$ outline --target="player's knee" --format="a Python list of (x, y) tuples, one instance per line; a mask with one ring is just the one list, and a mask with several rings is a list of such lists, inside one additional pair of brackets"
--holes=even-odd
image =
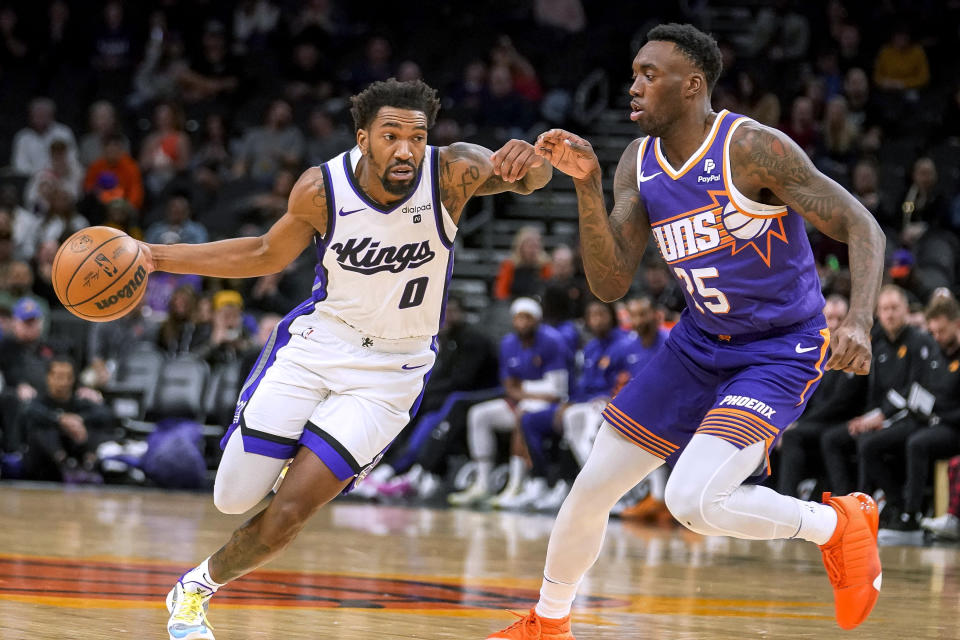
[(676, 476), (674, 474), (667, 483), (664, 496), (664, 501), (668, 509), (677, 521), (693, 531), (701, 532), (709, 528), (704, 521), (703, 515), (706, 497), (701, 487), (695, 486), (688, 482), (675, 481)]
[(260, 526), (260, 542), (272, 548), (284, 547), (295, 538), (306, 522), (311, 512), (294, 501), (288, 500), (281, 503), (275, 501), (264, 514)]

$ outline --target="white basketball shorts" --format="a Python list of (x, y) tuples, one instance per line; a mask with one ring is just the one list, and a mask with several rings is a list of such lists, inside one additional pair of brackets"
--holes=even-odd
[(364, 335), (338, 319), (316, 310), (312, 300), (299, 305), (278, 324), (241, 389), (233, 422), (220, 444), (223, 448), (235, 429), (240, 429), (245, 452), (283, 459), (293, 457), (301, 444), (313, 451), (341, 481), (360, 474), (375, 463), (416, 412), (436, 356), (434, 340), (428, 337), (404, 340), (386, 340)]

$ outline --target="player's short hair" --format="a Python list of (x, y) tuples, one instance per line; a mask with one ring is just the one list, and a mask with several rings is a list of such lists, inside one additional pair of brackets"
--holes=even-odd
[(367, 129), (382, 107), (391, 107), (419, 111), (426, 115), (428, 129), (434, 125), (440, 106), (440, 101), (435, 90), (421, 80), (416, 80), (401, 82), (393, 78), (383, 81), (374, 82), (361, 92), (351, 98), (351, 113), (356, 130)]
[(952, 322), (960, 319), (960, 304), (955, 298), (946, 296), (936, 296), (930, 303), (926, 309), (925, 316), (928, 321), (934, 318), (943, 317)]
[(721, 52), (715, 39), (710, 35), (701, 31), (690, 24), (669, 23), (656, 26), (649, 31), (647, 35), (648, 41), (661, 41), (672, 42), (697, 68), (703, 72), (708, 84), (708, 89), (711, 94), (723, 69)]

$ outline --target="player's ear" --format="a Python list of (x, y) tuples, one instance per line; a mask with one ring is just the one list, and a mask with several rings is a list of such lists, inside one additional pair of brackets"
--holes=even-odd
[(688, 76), (685, 91), (686, 97), (692, 98), (698, 94), (707, 85), (704, 76), (699, 73), (693, 73)]
[(368, 132), (364, 129), (357, 129), (356, 138), (357, 146), (358, 146), (362, 154), (366, 155), (368, 148), (369, 143), (369, 139)]

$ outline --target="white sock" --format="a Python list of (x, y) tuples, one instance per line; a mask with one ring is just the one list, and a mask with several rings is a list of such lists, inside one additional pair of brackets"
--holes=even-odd
[(208, 565), (209, 557), (199, 565), (182, 576), (180, 581), (183, 585), (185, 591), (192, 592), (208, 592), (212, 595), (224, 584), (214, 582), (210, 576)]
[(507, 486), (510, 487), (519, 487), (524, 479), (526, 474), (526, 461), (521, 456), (511, 456), (509, 462), (509, 474)]
[(489, 460), (481, 460), (477, 462), (477, 474), (475, 483), (479, 485), (484, 491), (489, 491), (490, 485), (490, 477), (493, 467), (493, 462)]
[(538, 616), (550, 619), (560, 619), (569, 615), (579, 584), (568, 584), (552, 580), (545, 573), (540, 592), (540, 598), (535, 610)]
[(824, 545), (830, 540), (838, 524), (838, 517), (834, 507), (814, 502), (797, 500), (801, 513), (800, 526), (794, 537), (803, 539), (819, 545)]

